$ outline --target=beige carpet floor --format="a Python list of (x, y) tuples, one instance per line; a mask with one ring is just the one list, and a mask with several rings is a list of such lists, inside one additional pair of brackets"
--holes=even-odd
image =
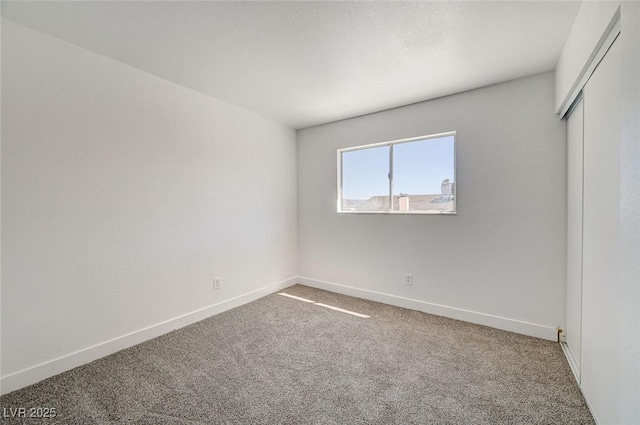
[(2, 410), (36, 407), (56, 407), (57, 418), (32, 420), (3, 418), (1, 423), (68, 424), (124, 423), (129, 424), (594, 424), (560, 347), (557, 343), (296, 285), (283, 292), (371, 316), (367, 319), (276, 294), (271, 295), (1, 397)]

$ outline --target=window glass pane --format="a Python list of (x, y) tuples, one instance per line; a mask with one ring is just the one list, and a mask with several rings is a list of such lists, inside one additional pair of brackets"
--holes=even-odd
[(393, 210), (398, 211), (420, 211), (455, 212), (454, 151), (454, 135), (412, 142), (393, 144)]
[(380, 147), (342, 152), (342, 211), (389, 211), (389, 145)]

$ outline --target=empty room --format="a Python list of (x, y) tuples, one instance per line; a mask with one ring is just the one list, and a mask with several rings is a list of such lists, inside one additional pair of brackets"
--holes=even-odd
[(640, 1), (191, 1), (1, 1), (1, 165), (0, 416), (6, 424), (553, 424), (640, 425)]

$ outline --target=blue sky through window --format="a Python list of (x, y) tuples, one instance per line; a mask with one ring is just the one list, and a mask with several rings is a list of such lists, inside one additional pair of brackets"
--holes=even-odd
[(384, 195), (389, 195), (389, 182), (388, 178), (389, 168), (389, 146), (382, 146), (380, 147), (344, 152), (342, 154), (342, 163), (343, 197), (347, 199), (368, 199), (373, 196)]
[(447, 137), (430, 139), (408, 143), (395, 144), (393, 155), (394, 165), (393, 194), (396, 195), (401, 193), (412, 194), (441, 194), (441, 184), (444, 179), (454, 180), (454, 139), (452, 135)]
[[(437, 138), (394, 144), (393, 149), (394, 174), (393, 185), (393, 195), (404, 193), (415, 195), (422, 194), (439, 194), (441, 190), (441, 184), (443, 180), (448, 179), (454, 182), (454, 136), (446, 136)], [(343, 198), (364, 200), (374, 196), (389, 196), (389, 145), (373, 148), (342, 152), (342, 160)]]

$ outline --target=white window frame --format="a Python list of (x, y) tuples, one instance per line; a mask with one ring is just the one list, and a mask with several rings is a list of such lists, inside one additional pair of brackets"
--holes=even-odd
[[(457, 142), (456, 131), (445, 132), (409, 138), (343, 148), (337, 150), (337, 212), (340, 214), (374, 214), (429, 215), (457, 215), (457, 198), (458, 188), (456, 172)], [(453, 200), (455, 210), (451, 211), (423, 210), (405, 211), (396, 211), (392, 210), (382, 211), (342, 211), (342, 153), (386, 146), (390, 146), (389, 161), (389, 204), (393, 209), (393, 146), (399, 144), (408, 143), (444, 137), (453, 136), (454, 140), (453, 173), (455, 188)]]

